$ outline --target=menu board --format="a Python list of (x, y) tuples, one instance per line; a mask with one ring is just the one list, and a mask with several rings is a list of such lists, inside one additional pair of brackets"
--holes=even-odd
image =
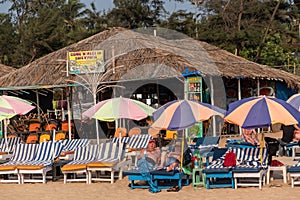
[[(197, 101), (198, 102), (202, 102), (202, 91), (203, 93), (202, 86), (202, 77), (187, 77), (187, 81), (186, 94), (186, 98), (189, 100)], [(203, 126), (201, 122), (198, 122), (193, 126), (189, 128), (188, 129), (188, 137), (191, 138), (197, 138), (202, 137), (203, 133)]]

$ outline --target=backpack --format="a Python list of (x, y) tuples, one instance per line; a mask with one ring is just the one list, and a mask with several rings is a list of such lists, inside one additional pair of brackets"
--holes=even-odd
[(223, 165), (225, 167), (229, 167), (236, 166), (236, 157), (235, 153), (230, 151), (231, 152), (228, 152), (226, 153)]
[(189, 165), (187, 164), (191, 163), (193, 154), (191, 150), (189, 149), (191, 148), (187, 148), (184, 153), (183, 156), (183, 164), (182, 162), (183, 166)]

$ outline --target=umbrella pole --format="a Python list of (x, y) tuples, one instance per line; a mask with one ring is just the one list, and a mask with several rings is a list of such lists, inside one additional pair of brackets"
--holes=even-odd
[(71, 130), (72, 132), (71, 127), (71, 113), (70, 102), (70, 98), (68, 94), (67, 97), (67, 106), (68, 112), (67, 110), (68, 114), (67, 112), (68, 116), (68, 130), (69, 140), (73, 139), (72, 138), (72, 135)]
[(8, 151), (8, 146), (7, 135), (7, 131), (8, 121), (7, 120), (9, 119), (4, 119), (4, 133), (5, 141), (6, 151)]
[(180, 171), (184, 170), (182, 169), (183, 167), (183, 162), (184, 148), (184, 141), (185, 133), (187, 129), (184, 129), (182, 136), (181, 152), (180, 161)]
[(263, 163), (262, 156), (262, 152), (264, 144), (264, 134), (263, 131), (261, 135), (263, 136), (261, 136), (260, 149), (260, 163), (262, 164)]

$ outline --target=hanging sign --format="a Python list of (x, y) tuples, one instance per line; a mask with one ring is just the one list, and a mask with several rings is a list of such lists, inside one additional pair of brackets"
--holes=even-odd
[(68, 52), (68, 65), (69, 73), (72, 74), (76, 74), (95, 73), (102, 73), (105, 71), (104, 64), (104, 54), (103, 56), (104, 51), (102, 50), (94, 50), (92, 51), (86, 51)]

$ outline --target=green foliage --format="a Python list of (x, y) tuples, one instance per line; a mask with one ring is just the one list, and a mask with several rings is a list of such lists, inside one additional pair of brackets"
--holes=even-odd
[(2, 64), (9, 65), (11, 62), (11, 56), (15, 50), (14, 47), (17, 43), (16, 42), (16, 34), (15, 34), (13, 25), (11, 22), (11, 17), (7, 14), (0, 14), (0, 63)]
[(9, 13), (0, 15), (0, 63), (16, 67), (23, 66), (38, 58), (110, 27), (140, 28), (157, 26), (179, 31), (189, 36), (215, 45), (250, 60), (254, 60), (260, 44), (263, 48), (258, 62), (272, 66), (280, 66), (296, 61), (291, 52), (298, 52), (300, 37), (299, 29), (300, 15), (300, 0), (285, 1), (281, 3), (268, 32), (265, 43), (261, 43), (265, 31), (270, 22), (271, 16), (277, 3), (277, 0), (240, 0), (236, 1), (220, 0), (207, 0), (203, 1), (185, 0), (174, 0), (178, 3), (182, 2), (191, 3), (195, 7), (195, 11), (179, 10), (169, 13), (165, 9), (165, 1), (159, 0), (113, 0), (115, 7), (110, 10), (98, 11), (93, 2), (87, 10), (86, 5), (77, 0), (37, 1), (15, 0), (4, 0), (0, 4), (7, 1), (12, 4)]
[(107, 15), (107, 19), (110, 26), (118, 26), (133, 29), (135, 28), (156, 26), (162, 23), (160, 17), (166, 12), (164, 8), (164, 2), (159, 0), (114, 0), (115, 7)]

